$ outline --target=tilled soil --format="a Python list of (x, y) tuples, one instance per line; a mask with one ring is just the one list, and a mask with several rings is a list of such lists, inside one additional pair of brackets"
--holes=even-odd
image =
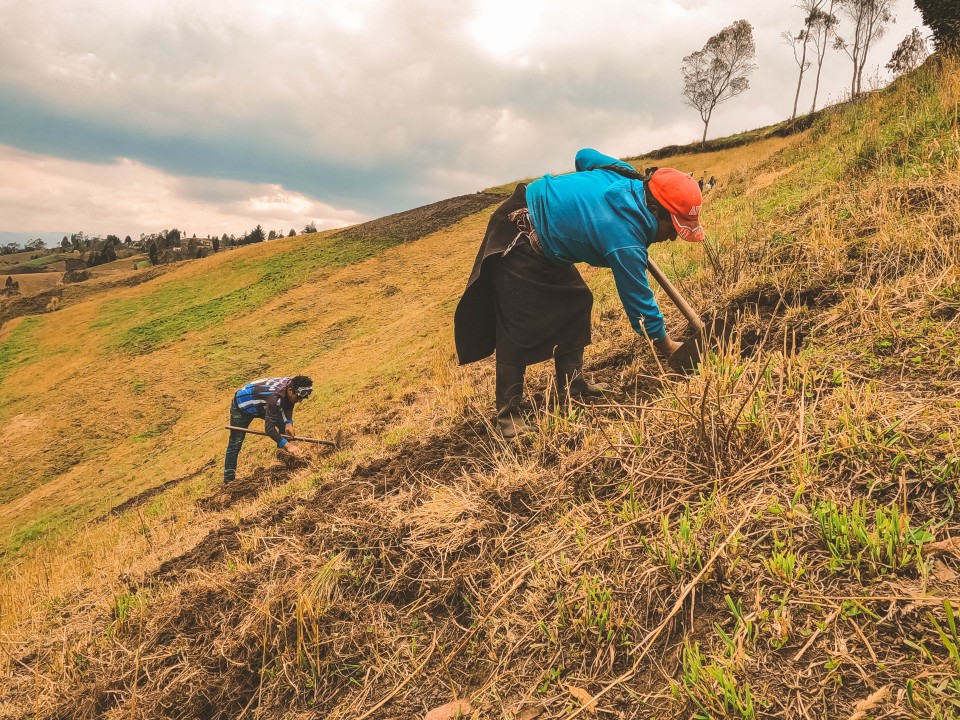
[(390, 215), (339, 231), (331, 236), (336, 239), (362, 240), (371, 239), (388, 239), (396, 243), (413, 241), (452, 225), (466, 217), (504, 200), (505, 196), (493, 193), (479, 192), (474, 194), (459, 196), (406, 211)]

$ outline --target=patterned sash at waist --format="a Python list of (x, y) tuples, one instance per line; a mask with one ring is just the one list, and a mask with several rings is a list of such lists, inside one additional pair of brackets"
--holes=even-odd
[(544, 255), (543, 249), (527, 207), (523, 207), (511, 213), (507, 218), (516, 224), (518, 232), (511, 243), (503, 253), (505, 257), (513, 248), (521, 237), (525, 237), (528, 240), (531, 247), (536, 253), (542, 256)]

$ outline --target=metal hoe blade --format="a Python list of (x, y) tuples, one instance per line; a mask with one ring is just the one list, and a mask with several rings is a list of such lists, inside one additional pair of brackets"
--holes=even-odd
[(693, 334), (670, 356), (668, 363), (672, 370), (682, 374), (688, 374), (697, 370), (703, 355), (709, 347), (716, 345), (725, 335), (725, 323), (720, 319), (715, 319), (709, 324), (695, 330)]

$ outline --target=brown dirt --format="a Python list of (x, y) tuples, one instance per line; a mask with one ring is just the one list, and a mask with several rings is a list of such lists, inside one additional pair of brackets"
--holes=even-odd
[[(483, 422), (465, 423), (450, 433), (404, 442), (388, 455), (357, 467), (347, 476), (324, 486), (317, 491), (306, 506), (317, 509), (338, 507), (372, 488), (375, 497), (382, 497), (409, 483), (415, 475), (426, 473), (431, 477), (449, 480), (477, 468), (477, 443), (494, 445)], [(210, 533), (191, 550), (162, 564), (152, 577), (158, 580), (174, 580), (178, 574), (194, 568), (201, 568), (239, 548), (239, 535), (256, 527), (268, 527), (293, 512), (303, 502), (289, 499), (240, 522), (228, 521)], [(290, 480), (296, 469), (279, 465), (254, 469), (248, 476), (237, 479), (198, 501), (197, 505), (204, 510), (221, 511), (260, 495), (265, 488), (283, 485)]]
[(208, 533), (206, 537), (187, 552), (162, 563), (150, 577), (150, 580), (160, 582), (175, 582), (183, 580), (187, 572), (194, 569), (210, 570), (213, 564), (225, 558), (227, 554), (237, 552), (240, 548), (240, 538), (243, 533), (255, 528), (269, 527), (286, 518), (296, 509), (298, 503), (297, 499), (290, 498), (267, 508), (259, 513), (236, 522), (228, 521)]
[(504, 195), (487, 192), (479, 192), (474, 194), (455, 197), (411, 210), (390, 215), (336, 232), (331, 237), (337, 239), (361, 240), (374, 239), (387, 239), (395, 243), (410, 242), (455, 224), (466, 217), (504, 200)]
[(196, 505), (206, 511), (220, 511), (230, 508), (240, 502), (257, 497), (264, 489), (283, 485), (291, 479), (292, 469), (280, 464), (266, 468), (256, 468), (248, 476), (240, 477), (229, 483), (221, 485), (214, 493), (198, 500)]
[(184, 482), (194, 479), (215, 465), (216, 460), (212, 459), (193, 472), (175, 478), (141, 492), (116, 506), (102, 516), (96, 518), (93, 522), (101, 522), (112, 516), (117, 516), (129, 510), (141, 507), (155, 497), (163, 492)]

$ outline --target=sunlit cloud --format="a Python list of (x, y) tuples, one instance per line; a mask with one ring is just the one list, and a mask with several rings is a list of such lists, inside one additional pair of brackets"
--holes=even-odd
[(93, 164), (28, 153), (0, 145), (0, 177), (17, 177), (17, 184), (0, 184), (0, 214), (6, 231), (19, 231), (30, 234), (51, 231), (76, 232), (81, 230), (91, 235), (132, 236), (177, 227), (199, 235), (241, 234), (260, 224), (267, 228), (299, 229), (313, 221), (319, 229), (341, 227), (363, 221), (366, 217), (350, 210), (341, 210), (280, 186), (176, 177), (129, 159), (121, 159), (109, 164)]

